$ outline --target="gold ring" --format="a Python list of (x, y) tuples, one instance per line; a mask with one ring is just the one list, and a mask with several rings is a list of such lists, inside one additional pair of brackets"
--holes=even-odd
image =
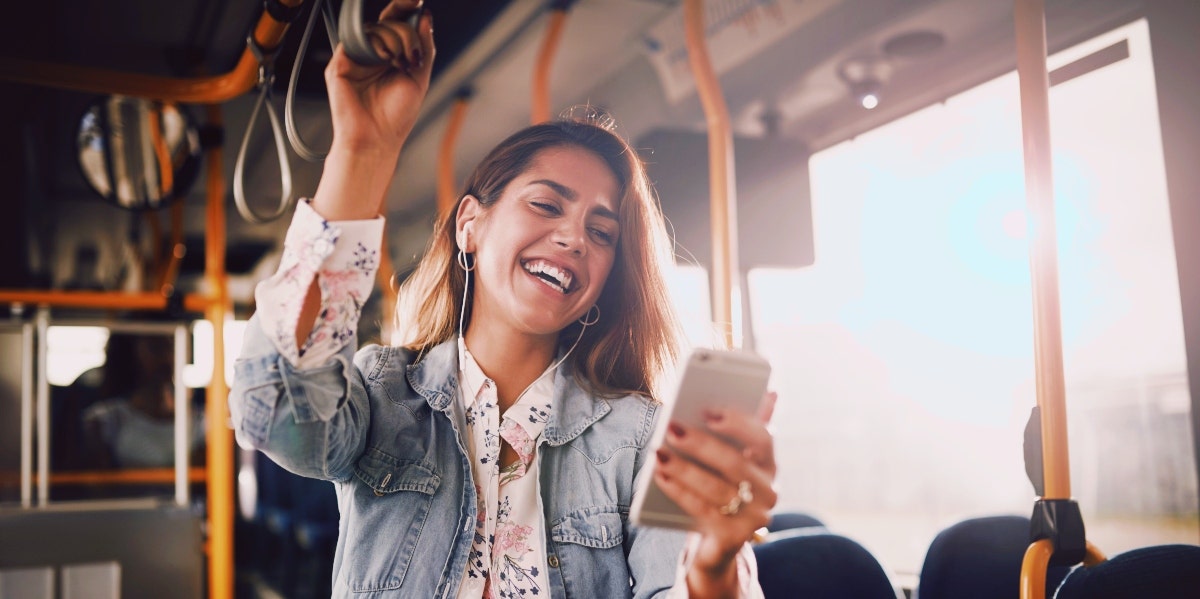
[(719, 513), (728, 516), (733, 516), (740, 512), (741, 507), (746, 503), (752, 502), (754, 498), (749, 481), (743, 480), (738, 485), (736, 495), (731, 499), (729, 503), (719, 508)]

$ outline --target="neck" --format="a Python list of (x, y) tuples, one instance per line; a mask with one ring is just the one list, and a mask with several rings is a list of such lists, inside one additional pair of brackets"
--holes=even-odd
[(484, 374), (495, 382), (501, 411), (507, 410), (519, 397), (550, 365), (555, 357), (557, 346), (557, 336), (537, 336), (486, 330), (479, 326), (471, 326), (465, 336), (467, 348)]

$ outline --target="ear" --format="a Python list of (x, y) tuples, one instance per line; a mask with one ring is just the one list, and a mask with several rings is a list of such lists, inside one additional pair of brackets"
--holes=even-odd
[(476, 219), (482, 211), (481, 203), (473, 195), (466, 195), (459, 203), (455, 221), (457, 246), (462, 250), (468, 253), (475, 253), (476, 242), (474, 228)]

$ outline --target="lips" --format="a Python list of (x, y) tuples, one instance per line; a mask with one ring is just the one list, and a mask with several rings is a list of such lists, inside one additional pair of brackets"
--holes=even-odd
[(574, 274), (567, 268), (555, 265), (545, 260), (539, 259), (535, 259), (522, 262), (523, 268), (541, 282), (565, 295), (573, 291), (572, 286), (574, 279)]

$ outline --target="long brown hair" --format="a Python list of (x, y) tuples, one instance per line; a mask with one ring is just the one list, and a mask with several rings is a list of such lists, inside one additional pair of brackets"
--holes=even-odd
[[(587, 328), (569, 359), (578, 382), (599, 396), (614, 396), (636, 393), (654, 397), (656, 381), (677, 356), (681, 334), (664, 285), (663, 268), (671, 259), (670, 245), (661, 211), (651, 188), (642, 162), (628, 143), (609, 129), (611, 119), (591, 113), (585, 119), (569, 118), (527, 127), (505, 139), (484, 158), (468, 179), (460, 198), (473, 195), (486, 210), (499, 200), (508, 184), (528, 168), (541, 150), (567, 146), (589, 150), (605, 162), (618, 182), (620, 236), (612, 270), (596, 303), (602, 315), (598, 323)], [(415, 270), (399, 289), (393, 343), (420, 353), (455, 336), (463, 296), (464, 272), (455, 262), (458, 249), (455, 225), (457, 205), (436, 224), (428, 249)], [(582, 326), (575, 322), (560, 332), (560, 344), (574, 342)], [(471, 297), (467, 298), (467, 317), (469, 322)]]

